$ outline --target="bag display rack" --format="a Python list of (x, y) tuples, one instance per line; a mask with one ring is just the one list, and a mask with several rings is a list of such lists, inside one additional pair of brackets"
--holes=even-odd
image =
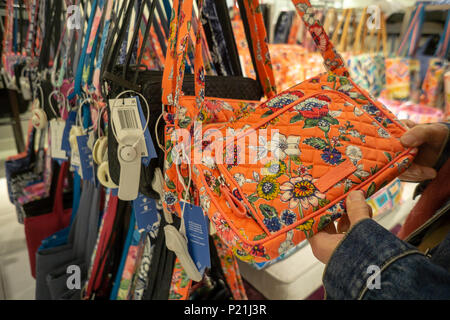
[[(31, 276), (36, 280), (36, 300), (247, 300), (254, 289), (267, 299), (306, 299), (320, 288), (324, 265), (313, 256), (308, 240), (346, 216), (345, 198), (354, 190), (362, 190), (377, 222), (389, 230), (402, 223), (415, 202), (410, 200), (413, 185), (401, 182), (398, 177), (412, 164), (418, 150), (404, 147), (399, 138), (408, 130), (403, 118), (422, 123), (442, 121), (450, 115), (446, 82), (450, 66), (450, 4), (421, 2), (396, 16), (379, 9), (379, 28), (369, 28), (373, 6), (344, 8), (345, 1), (173, 0), (5, 0), (0, 3), (2, 46), (1, 76), (8, 102), (18, 154), (5, 160), (7, 195), (24, 230)], [(25, 138), (22, 133), (21, 115), (31, 113)], [(0, 264), (0, 300), (5, 295)], [(73, 271), (79, 275), (77, 285), (69, 285)]]

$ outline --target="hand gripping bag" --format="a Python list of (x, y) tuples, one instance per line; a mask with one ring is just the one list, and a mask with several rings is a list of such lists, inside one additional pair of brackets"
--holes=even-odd
[[(351, 190), (363, 190), (368, 198), (403, 172), (414, 158), (414, 152), (402, 146), (399, 139), (408, 130), (384, 106), (354, 84), (350, 78), (342, 59), (333, 47), (320, 23), (314, 16), (312, 7), (307, 0), (294, 0), (295, 7), (306, 25), (323, 57), (328, 73), (307, 80), (271, 98), (258, 106), (245, 110), (238, 116), (205, 124), (199, 128), (191, 125), (191, 148), (185, 146), (184, 152), (192, 151), (187, 162), (183, 164), (191, 173), (194, 189), (185, 181), (184, 190), (189, 190), (191, 197), (181, 197), (201, 206), (209, 218), (217, 234), (239, 259), (247, 262), (256, 263), (273, 260), (307, 238), (312, 236), (345, 213), (345, 198)], [(196, 98), (178, 95), (163, 98), (178, 111), (183, 106), (194, 120), (209, 117), (208, 101), (201, 95), (204, 81), (197, 81)], [(258, 2), (246, 1), (247, 9), (258, 13)], [(188, 17), (192, 6), (192, 1), (183, 1), (183, 11)], [(202, 67), (201, 57), (196, 56), (196, 79)], [(166, 192), (166, 206), (168, 197), (174, 204), (177, 199)], [(179, 81), (179, 75), (174, 74), (173, 82)], [(186, 26), (178, 29), (181, 34)]]

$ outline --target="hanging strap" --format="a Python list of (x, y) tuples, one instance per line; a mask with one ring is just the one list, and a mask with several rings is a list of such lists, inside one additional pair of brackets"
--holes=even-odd
[(338, 47), (340, 52), (344, 52), (347, 50), (348, 36), (350, 25), (353, 15), (353, 9), (348, 9), (344, 25), (344, 27), (340, 40)]
[[(324, 60), (325, 67), (328, 71), (336, 74), (342, 76), (349, 76), (348, 70), (345, 66), (343, 58), (337, 53), (332, 43), (329, 39), (328, 36), (321, 23), (318, 19), (314, 18), (314, 14), (310, 13), (311, 3), (307, 0), (292, 0), (299, 14), (302, 18), (304, 22), (312, 36), (316, 45)], [(311, 20), (314, 20), (314, 23), (310, 23)], [(327, 45), (323, 45), (324, 42)]]
[(413, 12), (411, 20), (407, 30), (403, 37), (399, 47), (397, 51), (397, 56), (402, 56), (406, 48), (409, 53), (409, 56), (411, 56), (411, 49), (415, 48), (411, 46), (411, 42), (418, 42), (414, 40), (414, 36), (416, 38), (420, 36), (419, 31), (422, 26), (420, 23), (421, 19), (423, 23), (423, 17), (425, 13), (425, 5), (421, 2)]
[(444, 58), (447, 56), (450, 46), (450, 10), (447, 11), (447, 15), (446, 22), (444, 28), (444, 33), (441, 35), (436, 52), (435, 51), (435, 56), (439, 57)]
[(360, 20), (356, 31), (355, 40), (353, 47), (353, 51), (356, 55), (357, 54), (361, 52), (363, 47), (362, 42), (363, 44), (363, 34), (365, 30), (365, 26), (367, 21), (367, 7), (364, 7), (362, 11)]
[(54, 195), (54, 202), (53, 209), (52, 213), (57, 215), (59, 219), (59, 222), (62, 227), (63, 223), (63, 215), (64, 211), (63, 200), (64, 182), (68, 172), (69, 164), (67, 161), (63, 162), (60, 168), (58, 179), (55, 192)]
[[(136, 27), (133, 32), (130, 45), (130, 50), (126, 53), (125, 60), (122, 67), (122, 76), (118, 76), (113, 73), (113, 70), (116, 65), (118, 58), (121, 44), (126, 34), (126, 27), (130, 21), (134, 3), (133, 1), (130, 2), (124, 16), (124, 20), (121, 27), (117, 24), (113, 30), (112, 39), (116, 33), (118, 35), (115, 44), (111, 44), (110, 53), (107, 60), (105, 69), (102, 76), (103, 78), (117, 83), (122, 87), (137, 91), (141, 91), (140, 87), (137, 83), (142, 60), (144, 56), (146, 43), (149, 37), (157, 1), (144, 0), (139, 8), (135, 23), (136, 23)], [(136, 66), (134, 76), (132, 81), (127, 81), (127, 75), (130, 69), (134, 46), (138, 44), (138, 37), (140, 32), (140, 27), (144, 14), (144, 10), (147, 5), (149, 12), (143, 38), (143, 42), (140, 48), (138, 56), (135, 64)], [(123, 6), (120, 12), (124, 11)]]
[(100, 76), (104, 55), (106, 45), (110, 29), (112, 16), (112, 11), (115, 0), (106, 0), (107, 4), (106, 5), (106, 9), (105, 20), (102, 34), (102, 38), (98, 55), (97, 59), (97, 63), (94, 72), (93, 80), (93, 84), (96, 89), (96, 93), (97, 97), (101, 97), (101, 91)]
[(98, 0), (93, 0), (93, 2), (92, 6), (87, 29), (84, 43), (81, 55), (79, 60), (76, 74), (74, 87), (74, 91), (71, 96), (71, 98), (72, 98), (77, 95), (81, 95), (81, 88), (83, 71), (89, 43), (89, 40), (96, 13), (97, 4)]
[[(171, 106), (178, 106), (179, 98), (182, 94), (181, 88), (184, 78), (188, 45), (190, 38), (190, 29), (191, 24), (197, 23), (197, 37), (196, 42), (194, 69), (198, 71), (195, 74), (195, 79), (203, 78), (205, 70), (203, 58), (201, 54), (203, 45), (202, 37), (203, 31), (202, 25), (198, 21), (202, 10), (200, 1), (198, 4), (199, 10), (198, 17), (193, 21), (186, 17), (192, 17), (193, 0), (175, 0), (173, 3), (173, 13), (170, 25), (171, 34), (170, 34), (168, 50), (166, 55), (164, 72), (163, 77), (163, 93), (162, 98), (163, 104)], [(261, 85), (267, 97), (272, 97), (275, 93), (275, 82), (271, 66), (270, 57), (267, 44), (263, 18), (259, 8), (259, 3), (256, 1), (245, 1), (244, 4), (246, 14), (249, 21), (252, 42), (252, 46), (257, 58), (257, 72)], [(200, 99), (204, 100), (204, 85), (196, 81), (196, 94), (200, 94)]]
[(380, 11), (380, 27), (378, 31), (377, 41), (376, 52), (380, 52), (380, 46), (384, 47), (383, 48), (383, 54), (386, 58), (388, 55), (387, 32), (386, 21), (386, 17), (382, 11)]

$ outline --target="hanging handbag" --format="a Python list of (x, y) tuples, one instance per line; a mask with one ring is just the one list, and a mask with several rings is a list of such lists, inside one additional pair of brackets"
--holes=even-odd
[(445, 103), (445, 99), (444, 92), (445, 92), (444, 75), (450, 65), (446, 59), (450, 46), (450, 10), (449, 10), (444, 28), (444, 32), (440, 35), (440, 39), (433, 57), (429, 59), (428, 65), (422, 85), (422, 95), (420, 100), (422, 104), (425, 104), (431, 107), (436, 107), (442, 109), (442, 107)]
[[(380, 11), (380, 27), (378, 30), (376, 45), (369, 50), (367, 47), (367, 38), (364, 33), (365, 28), (367, 21), (367, 8), (364, 8), (361, 17), (356, 33), (355, 40), (351, 57), (347, 61), (348, 68), (352, 78), (357, 85), (363, 89), (368, 91), (373, 97), (378, 97), (381, 93), (385, 86), (386, 77), (385, 72), (385, 59), (387, 56), (387, 39), (385, 19), (384, 15)], [(372, 29), (371, 35), (373, 39), (374, 33)], [(383, 47), (383, 51), (381, 51), (381, 46)]]
[(38, 251), (36, 257), (36, 300), (57, 300), (62, 299), (66, 295), (77, 299), (81, 299), (81, 290), (67, 288), (67, 279), (72, 274), (67, 272), (69, 266), (77, 266), (80, 271), (81, 282), (85, 281), (87, 276), (87, 271), (97, 238), (99, 221), (101, 196), (101, 189), (89, 181), (84, 181), (79, 208), (74, 220), (70, 228), (67, 243), (61, 246), (51, 248)]
[[(112, 34), (118, 34), (117, 41), (111, 44), (102, 73), (102, 77), (108, 84), (111, 99), (124, 90), (133, 90), (142, 94), (149, 104), (150, 114), (148, 128), (153, 128), (150, 132), (155, 147), (158, 141), (164, 141), (164, 130), (163, 121), (158, 121), (162, 113), (161, 86), (163, 79), (163, 73), (159, 71), (148, 71), (136, 66), (141, 66), (141, 56), (137, 58), (135, 65), (131, 65), (132, 51), (127, 52), (124, 65), (116, 65), (119, 53), (120, 45), (124, 40), (127, 23), (122, 26), (116, 25)], [(208, 84), (206, 88), (206, 94), (210, 96), (232, 99), (259, 101), (263, 93), (260, 83), (252, 79), (241, 77), (207, 76)], [(141, 169), (140, 182), (140, 192), (150, 198), (159, 199), (159, 194), (152, 188), (151, 183), (153, 181), (155, 168), (163, 168), (164, 152), (156, 147), (157, 158), (151, 160), (148, 166), (143, 165)], [(119, 186), (120, 174), (120, 166), (117, 154), (118, 144), (112, 132), (111, 126), (108, 128), (108, 160), (111, 179), (115, 184)], [(183, 82), (183, 90), (194, 95), (194, 75), (187, 75)], [(142, 1), (142, 6), (138, 14), (138, 22), (142, 17), (142, 12), (145, 6), (149, 7), (150, 16), (154, 11), (155, 2)], [(124, 19), (130, 19), (133, 1), (128, 4), (126, 13), (124, 2)], [(147, 38), (151, 23), (149, 22), (143, 38)], [(137, 29), (132, 38), (132, 44), (137, 38)], [(144, 117), (147, 117), (147, 110), (143, 109)], [(168, 118), (172, 118), (176, 115), (172, 113)], [(168, 119), (169, 123), (173, 121)]]
[[(402, 39), (400, 46), (397, 51), (396, 57), (393, 57), (386, 59), (386, 79), (387, 99), (402, 100), (414, 98), (418, 99), (418, 95), (420, 86), (420, 60), (414, 57), (419, 42), (425, 14), (425, 5), (421, 2), (413, 13), (411, 21), (405, 34)], [(407, 54), (406, 56), (402, 55), (406, 48)]]
[(450, 116), (450, 71), (447, 71), (444, 76), (445, 97), (446, 102), (445, 109), (445, 115), (447, 118), (447, 120)]
[(24, 220), (25, 232), (32, 276), (36, 277), (36, 253), (43, 240), (58, 231), (63, 229), (69, 225), (71, 216), (71, 203), (72, 199), (70, 199), (70, 207), (68, 208), (64, 206), (63, 190), (64, 182), (68, 172), (68, 163), (64, 162), (59, 170), (58, 180), (56, 185), (56, 189), (53, 190), (53, 206), (51, 211), (46, 211), (50, 208), (41, 204), (48, 203), (48, 198), (25, 204), (24, 209), (26, 216)]
[[(337, 54), (319, 22), (313, 16), (310, 3), (306, 0), (293, 0), (297, 10), (310, 31), (330, 73), (312, 78), (272, 98), (238, 117), (202, 127), (200, 142), (195, 136), (190, 162), (184, 166), (192, 168), (192, 180), (195, 187), (193, 201), (200, 204), (212, 223), (218, 235), (240, 259), (249, 262), (262, 262), (274, 259), (308, 237), (312, 236), (337, 219), (345, 212), (345, 197), (351, 190), (363, 190), (368, 197), (387, 184), (406, 169), (414, 157), (413, 151), (402, 146), (399, 139), (407, 130), (385, 107), (373, 100), (350, 80), (342, 58)], [(199, 113), (208, 112), (202, 91), (203, 82), (199, 80), (195, 98), (180, 94), (181, 87), (173, 87), (183, 75), (182, 67), (177, 74), (168, 55), (166, 62), (163, 102), (175, 110), (187, 109), (186, 114), (196, 120)], [(189, 21), (186, 17), (178, 29), (178, 43), (187, 36), (186, 32)], [(192, 1), (183, 1), (181, 10), (188, 18), (192, 9)], [(201, 76), (202, 56), (196, 55), (196, 74)], [(177, 45), (177, 57), (183, 58), (184, 47)], [(249, 9), (257, 12), (257, 2), (248, 2)], [(234, 132), (233, 139), (225, 140), (227, 130)], [(171, 204), (191, 198), (178, 196)], [(249, 162), (241, 162), (249, 154)], [(206, 145), (209, 153), (203, 154)], [(256, 132), (261, 129), (260, 135), (255, 137)], [(244, 141), (248, 135), (251, 143)]]

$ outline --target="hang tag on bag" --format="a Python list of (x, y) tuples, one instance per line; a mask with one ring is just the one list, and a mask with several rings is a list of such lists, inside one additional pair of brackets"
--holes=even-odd
[(133, 201), (133, 207), (134, 211), (139, 232), (150, 232), (154, 230), (155, 225), (159, 219), (158, 215), (159, 215), (156, 204), (155, 200), (147, 197), (140, 193), (137, 199)]
[(78, 172), (78, 173), (82, 179), (83, 178), (81, 170), (79, 170), (81, 165), (80, 156), (78, 150), (72, 150), (71, 157), (71, 170)]
[(77, 112), (75, 111), (70, 111), (67, 118), (64, 129), (62, 140), (61, 149), (65, 151), (69, 156), (71, 153), (71, 148), (69, 139), (70, 135), (70, 131), (72, 127), (75, 123), (76, 122)]
[[(137, 98), (122, 98), (118, 99), (110, 99), (109, 102), (110, 103), (112, 120), (115, 125), (117, 135), (119, 140), (123, 140), (125, 137), (131, 133), (137, 134), (142, 134), (142, 130), (143, 130), (141, 117), (139, 111)], [(146, 145), (142, 140), (141, 145), (141, 157), (148, 157), (148, 153)], [(144, 122), (145, 125), (145, 119)]]
[(186, 235), (188, 243), (188, 250), (197, 268), (202, 275), (206, 268), (211, 267), (209, 243), (209, 235), (208, 224), (209, 222), (205, 216), (201, 207), (189, 204), (182, 201), (179, 203), (182, 209), (184, 205), (184, 219)]
[(32, 100), (32, 95), (30, 83), (28, 77), (24, 76), (21, 76), (19, 80), (20, 87), (22, 95), (25, 101), (29, 101)]
[[(150, 133), (148, 126), (147, 127), (144, 133), (144, 138), (146, 149), (148, 152), (148, 156), (146, 156), (142, 158), (142, 163), (147, 166), (150, 162), (150, 160), (157, 157), (156, 151)], [(146, 123), (146, 118), (144, 115), (141, 104), (140, 105), (140, 101), (137, 96), (136, 98), (137, 104), (140, 117), (141, 121), (141, 127), (145, 129)]]
[(94, 176), (95, 178), (93, 161), (92, 149), (90, 149), (88, 145), (89, 135), (82, 135), (77, 137), (79, 157), (80, 157), (80, 163), (83, 180), (95, 181)]
[(61, 149), (62, 141), (63, 134), (65, 125), (65, 121), (61, 120), (54, 119), (50, 121), (51, 148), (51, 155), (53, 159), (63, 160), (67, 160), (67, 156), (65, 151)]

